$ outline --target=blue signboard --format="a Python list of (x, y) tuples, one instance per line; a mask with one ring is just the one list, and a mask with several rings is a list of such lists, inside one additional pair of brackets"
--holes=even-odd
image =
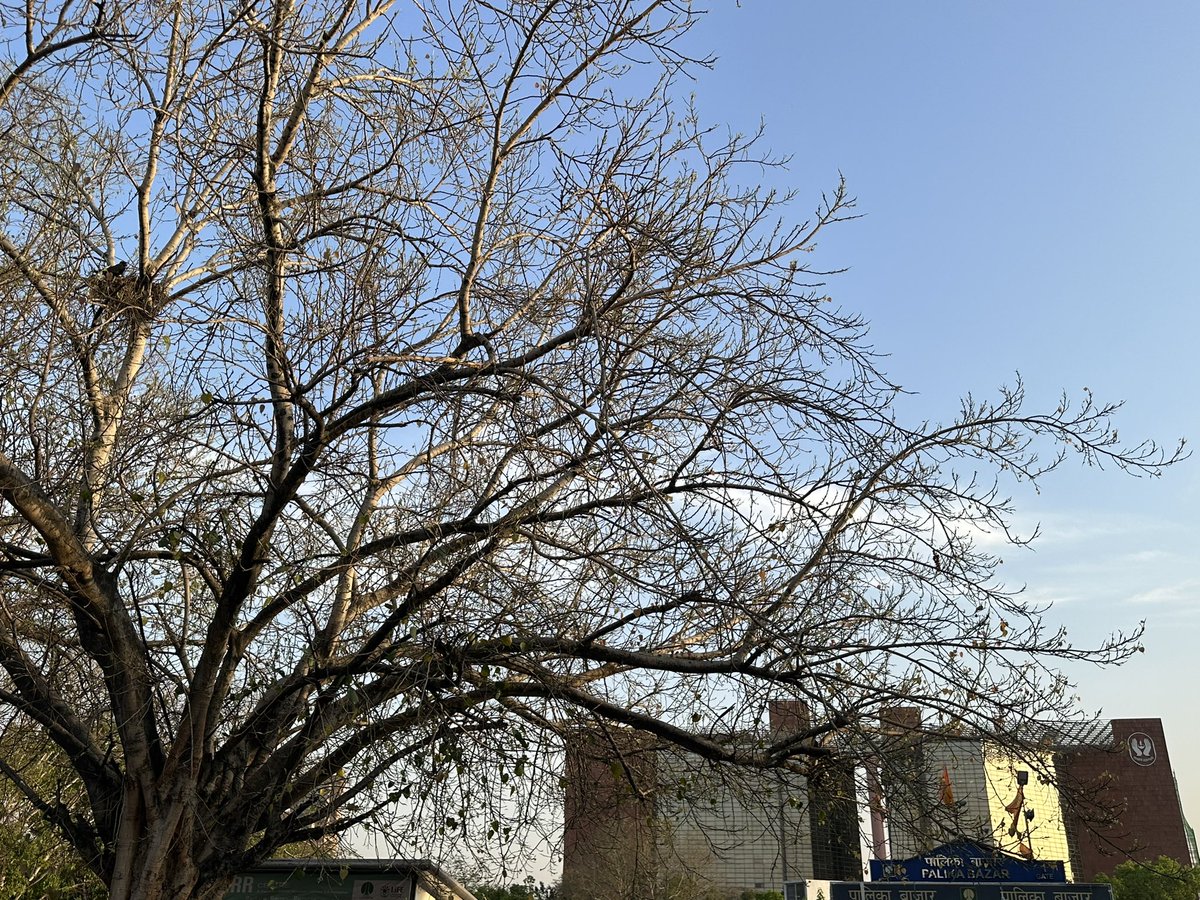
[(1029, 883), (1066, 883), (1065, 869), (1063, 861), (1025, 859), (973, 841), (964, 840), (943, 845), (921, 856), (900, 860), (870, 860), (870, 874), (872, 881), (928, 883), (970, 882)]
[(864, 883), (836, 882), (831, 885), (831, 900), (1113, 900), (1111, 885), (1106, 884), (984, 883), (933, 884), (899, 883)]

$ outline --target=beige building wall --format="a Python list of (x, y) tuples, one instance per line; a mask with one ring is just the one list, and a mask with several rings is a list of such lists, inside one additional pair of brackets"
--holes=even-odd
[[(1054, 767), (1052, 754), (1033, 754), (1022, 761), (978, 740), (932, 737), (919, 742), (918, 769), (911, 784), (893, 786), (889, 793), (889, 837), (891, 858), (909, 858), (959, 837), (973, 838), (1016, 854), (1026, 835), (1025, 808), (1035, 812), (1028, 836), (1035, 858), (1064, 861), (1068, 878), (1072, 877), (1069, 852), (1059, 793), (1053, 783)], [(1021, 769), (1030, 773), (1017, 835), (1010, 837), (1008, 831), (1014, 817), (1005, 809), (1017, 796), (1017, 774)], [(942, 795), (943, 770), (948, 777), (954, 804), (946, 804)]]
[(657, 811), (661, 839), (660, 869), (668, 879), (693, 880), (697, 885), (727, 893), (761, 890), (781, 890), (784, 881), (813, 877), (812, 840), (807, 803), (807, 786), (804, 777), (756, 773), (750, 779), (724, 770), (696, 775), (695, 760), (691, 760), (693, 768), (687, 772), (687, 789), (681, 792), (691, 800), (673, 799), (669, 788), (661, 793)]
[[(1053, 756), (1049, 753), (1033, 754), (1022, 760), (994, 751), (985, 753), (984, 760), (993, 830), (991, 840), (995, 845), (1011, 852), (1017, 852), (1022, 841), (1029, 845), (1036, 859), (1063, 860), (1068, 880), (1073, 879), (1068, 841), (1059, 791), (1052, 782), (1055, 776)], [(1014, 802), (1018, 792), (1017, 772), (1023, 770), (1030, 774), (1024, 789), (1024, 806), (1017, 822), (1018, 832), (1014, 837), (1008, 834), (1014, 818), (1005, 808)], [(1032, 810), (1035, 818), (1027, 823), (1023, 810)]]
[[(982, 746), (978, 741), (956, 740), (927, 740), (919, 744), (917, 765), (910, 771), (901, 773), (889, 792), (888, 815), (890, 854), (891, 858), (906, 858), (918, 855), (940, 844), (961, 836), (990, 840), (993, 828)], [(943, 770), (948, 777), (954, 804), (946, 804), (942, 795)]]

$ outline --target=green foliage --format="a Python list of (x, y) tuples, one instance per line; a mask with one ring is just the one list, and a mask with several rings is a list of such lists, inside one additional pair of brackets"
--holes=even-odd
[(556, 885), (547, 885), (543, 883), (534, 883), (532, 878), (528, 878), (522, 883), (513, 883), (506, 886), (502, 885), (476, 884), (469, 888), (478, 900), (558, 900), (559, 893)]
[(1187, 867), (1168, 857), (1162, 856), (1152, 863), (1128, 861), (1116, 867), (1111, 876), (1101, 875), (1098, 880), (1113, 884), (1114, 900), (1196, 900), (1200, 895), (1200, 868)]
[(19, 738), (20, 730), (10, 729), (0, 734), (0, 747), (12, 769), (9, 776), (0, 774), (0, 896), (8, 900), (92, 900), (106, 895), (98, 879), (86, 868), (77, 855), (40, 814), (24, 805), (24, 797), (12, 778), (17, 778), (39, 790), (61, 797), (70, 795), (74, 785), (66, 766), (52, 757), (44, 745)]
[(98, 880), (78, 862), (77, 858), (61, 839), (42, 823), (7, 819), (0, 824), (0, 896), (13, 900), (91, 900), (107, 895)]
[(739, 900), (785, 900), (781, 892), (772, 890), (754, 891), (747, 890), (742, 892), (739, 896)]
[(718, 890), (694, 872), (675, 871), (669, 873), (661, 879), (656, 897), (666, 900), (732, 900), (732, 896)]

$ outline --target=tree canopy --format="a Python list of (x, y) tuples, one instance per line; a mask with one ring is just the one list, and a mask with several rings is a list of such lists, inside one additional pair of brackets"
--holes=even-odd
[(1118, 865), (1110, 875), (1102, 875), (1099, 880), (1113, 884), (1114, 900), (1194, 900), (1200, 893), (1200, 871), (1184, 865), (1168, 857), (1162, 856), (1152, 863), (1129, 860)]
[[(1013, 541), (1004, 478), (1038, 479), (1068, 456), (1155, 475), (1175, 454), (1117, 440), (1111, 405), (1086, 396), (1030, 411), (1019, 383), (931, 422), (903, 423), (860, 318), (831, 301), (814, 251), (820, 232), (854, 213), (842, 183), (803, 200), (758, 186), (775, 161), (750, 137), (707, 126), (681, 98), (678, 81), (694, 65), (683, 37), (696, 14), (684, 0), (307, 0), (33, 0), (0, 5), (0, 301), (8, 336), (0, 351), (0, 713), (7, 727), (41, 733), (63, 765), (49, 781), (0, 756), (0, 773), (56, 828), (117, 898), (219, 897), (232, 875), (294, 842), (322, 840), (366, 824), (382, 833), (514, 848), (556, 800), (563, 738), (579, 727), (628, 729), (721, 764), (806, 769), (834, 755), (869, 754), (880, 710), (915, 703), (959, 729), (1019, 739), (1029, 719), (1073, 712), (1060, 659), (1118, 663), (1139, 647), (1137, 627), (1097, 647), (1075, 648), (1048, 617), (998, 580), (993, 537)], [(803, 733), (757, 743), (735, 740), (773, 698), (804, 699), (813, 714)]]
[[(0, 896), (17, 900), (56, 900), (61, 897), (76, 900), (96, 900), (104, 895), (103, 887), (93, 872), (89, 871), (58, 832), (50, 827), (36, 808), (27, 803), (12, 778), (0, 775)], [(4, 730), (0, 735), (0, 774), (11, 769), (19, 773), (20, 782), (34, 787), (48, 796), (63, 792), (61, 773), (69, 769), (69, 764), (50, 751), (46, 740), (36, 733), (18, 734)]]
[(557, 888), (552, 885), (548, 886), (543, 883), (536, 883), (531, 877), (526, 879), (524, 883), (512, 883), (507, 885), (493, 884), (474, 884), (470, 886), (471, 893), (479, 900), (555, 900), (558, 896)]

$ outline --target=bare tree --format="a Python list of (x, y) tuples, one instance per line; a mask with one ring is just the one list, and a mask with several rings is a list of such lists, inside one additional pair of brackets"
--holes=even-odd
[[(1056, 659), (1118, 662), (1137, 648), (1137, 632), (1082, 650), (995, 579), (996, 558), (971, 540), (982, 530), (1006, 535), (1009, 509), (997, 477), (1038, 478), (1073, 450), (1086, 461), (1154, 474), (1173, 457), (1150, 444), (1118, 445), (1109, 406), (1091, 401), (1028, 413), (1019, 386), (990, 401), (970, 400), (946, 423), (903, 426), (859, 320), (830, 302), (808, 254), (819, 231), (852, 212), (840, 184), (798, 225), (789, 198), (755, 186), (768, 165), (755, 140), (708, 128), (675, 95), (690, 60), (679, 42), (694, 16), (684, 0), (427, 0), (247, 0), (237, 3), (31, 1), (0, 6), (5, 68), (0, 85), (0, 298), (7, 327), (0, 440), (0, 702), (12, 726), (39, 729), (69, 763), (82, 791), (51, 794), (10, 766), (2, 769), (120, 898), (218, 897), (233, 874), (288, 844), (432, 813), (432, 832), (510, 846), (534, 819), (563, 735), (581, 723), (614, 723), (728, 764), (802, 767), (869, 733), (881, 707), (915, 701), (972, 731), (1070, 711)], [(806, 699), (814, 718), (805, 734), (763, 745), (731, 740), (770, 696)]]

